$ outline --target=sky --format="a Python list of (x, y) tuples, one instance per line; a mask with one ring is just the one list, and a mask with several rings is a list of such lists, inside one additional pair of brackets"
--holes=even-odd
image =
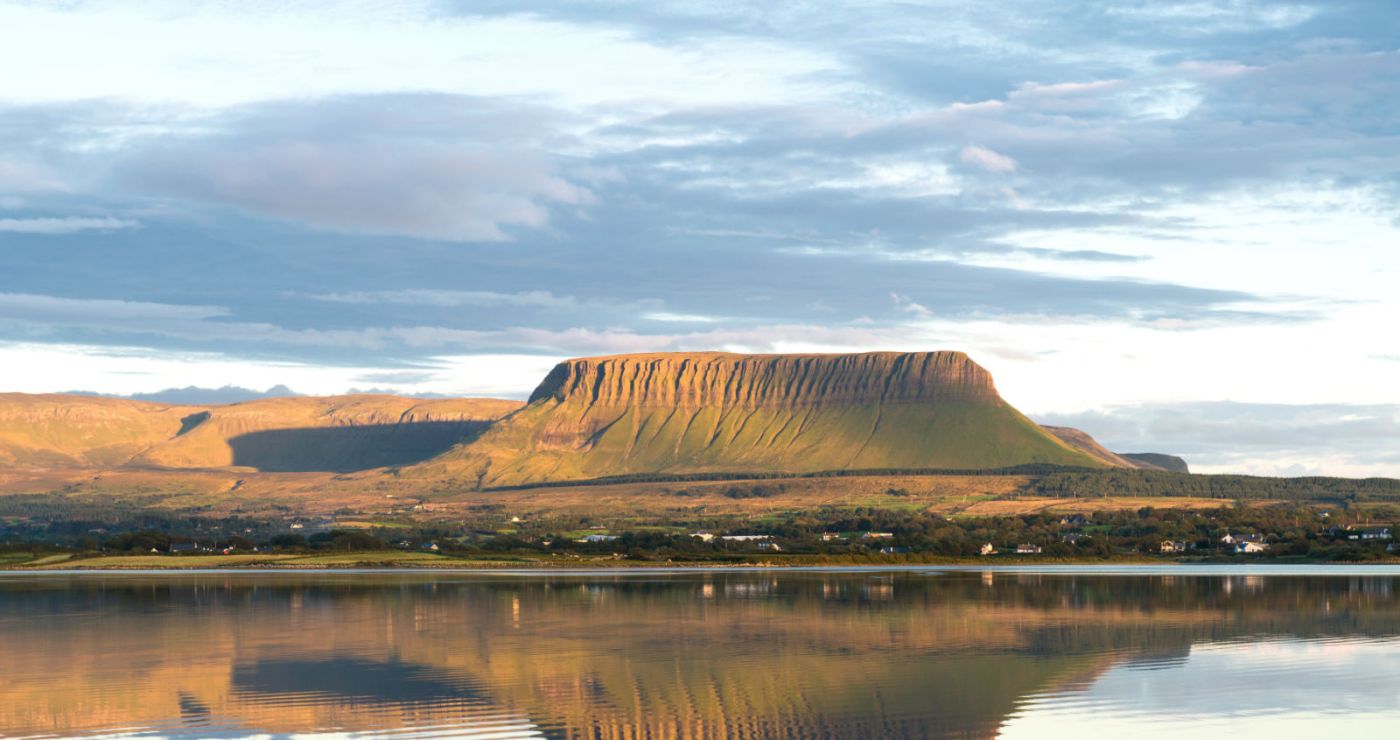
[(640, 351), (844, 352), (961, 349), (990, 370), (1006, 399), (1041, 422), (1080, 426), (1116, 450), (1180, 453), (1200, 472), (1400, 477), (1400, 16), (1391, 0), (1034, 2), (557, 2), (326, 0), (0, 0), (0, 159), (0, 384), (5, 391), (139, 393), (186, 386), (288, 387), (315, 395), (361, 390), (524, 397), (559, 358)]

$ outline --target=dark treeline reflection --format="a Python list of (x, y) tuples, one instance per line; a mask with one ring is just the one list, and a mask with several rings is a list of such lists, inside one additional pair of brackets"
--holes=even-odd
[(199, 736), (214, 726), (230, 732), (450, 728), (462, 735), (476, 729), (565, 737), (675, 737), (990, 736), (1026, 696), (1084, 684), (1115, 665), (1182, 659), (1198, 644), (1278, 638), (1390, 638), (1400, 631), (1400, 614), (1391, 576), (1075, 575), (963, 572), (832, 573), (752, 572), (562, 576), (308, 574), (140, 576), (105, 575), (0, 578), (0, 649), (7, 679), (0, 691), (0, 727), (13, 731), (67, 731), (142, 726)]

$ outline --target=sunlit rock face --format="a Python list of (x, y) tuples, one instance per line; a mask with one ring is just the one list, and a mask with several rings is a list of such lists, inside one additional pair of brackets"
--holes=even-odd
[(990, 373), (960, 352), (930, 352), (908, 353), (876, 353), (821, 355), (749, 355), (725, 353), (667, 353), (574, 359), (558, 364), (531, 397), (531, 402), (551, 398), (561, 403), (628, 404), (646, 407), (731, 407), (754, 408), (769, 406), (804, 407), (862, 403), (906, 403), (969, 400), (999, 400)]
[(644, 473), (729, 472), (791, 473), (899, 468), (992, 468), (1037, 463), (1101, 467), (1107, 464), (1068, 445), (1025, 418), (998, 395), (990, 373), (960, 352), (881, 353), (858, 354), (748, 355), (722, 353), (670, 353), (575, 359), (559, 364), (532, 394), (528, 407), (500, 422), (475, 442), (423, 467), (419, 472), (440, 475), (453, 469), (483, 485), (507, 485)]

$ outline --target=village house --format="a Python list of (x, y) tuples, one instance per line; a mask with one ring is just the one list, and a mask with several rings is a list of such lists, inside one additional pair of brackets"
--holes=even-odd
[(780, 552), (781, 548), (777, 543), (769, 541), (761, 541), (757, 543), (757, 547), (759, 550), (768, 551)]
[(1187, 543), (1183, 541), (1165, 540), (1160, 543), (1159, 552), (1163, 554), (1169, 554), (1182, 553), (1186, 551), (1188, 547)]
[(867, 532), (862, 535), (863, 539), (883, 539), (892, 538), (894, 534), (887, 532)]
[(703, 542), (709, 543), (716, 537), (713, 533), (705, 531), (699, 531), (689, 534), (690, 537), (699, 539)]
[(1071, 516), (1062, 517), (1059, 523), (1062, 527), (1083, 527), (1089, 523), (1089, 518), (1081, 514), (1069, 515)]
[(1233, 552), (1240, 554), (1251, 554), (1264, 552), (1268, 547), (1268, 543), (1249, 541), (1239, 541), (1233, 547)]
[(979, 550), (979, 554), (983, 556), (993, 555), (997, 553), (997, 551), (993, 544), (989, 543), (985, 543)]
[(582, 543), (603, 543), (617, 540), (619, 537), (614, 535), (600, 534), (589, 534), (575, 541)]
[(1016, 549), (1016, 554), (1020, 555), (1033, 554), (1039, 554), (1043, 551), (1041, 547), (1033, 544), (1024, 543), (1018, 545)]
[(839, 541), (842, 539), (841, 534), (837, 532), (824, 532), (821, 536), (821, 540), (824, 542)]
[(1233, 535), (1227, 532), (1220, 540), (1220, 543), (1228, 549), (1243, 543), (1264, 544), (1264, 536), (1259, 534)]
[(735, 541), (740, 542), (769, 540), (771, 537), (767, 535), (725, 535), (720, 538), (727, 541)]

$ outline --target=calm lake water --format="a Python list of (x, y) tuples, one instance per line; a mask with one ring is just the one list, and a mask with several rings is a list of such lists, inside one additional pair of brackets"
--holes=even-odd
[(645, 738), (1199, 737), (1211, 732), (1265, 738), (1347, 735), (1400, 728), (1400, 570), (1392, 568), (1079, 568), (672, 572), (561, 574), (384, 573), (0, 574), (0, 734), (7, 737), (92, 735), (181, 737), (322, 736)]

